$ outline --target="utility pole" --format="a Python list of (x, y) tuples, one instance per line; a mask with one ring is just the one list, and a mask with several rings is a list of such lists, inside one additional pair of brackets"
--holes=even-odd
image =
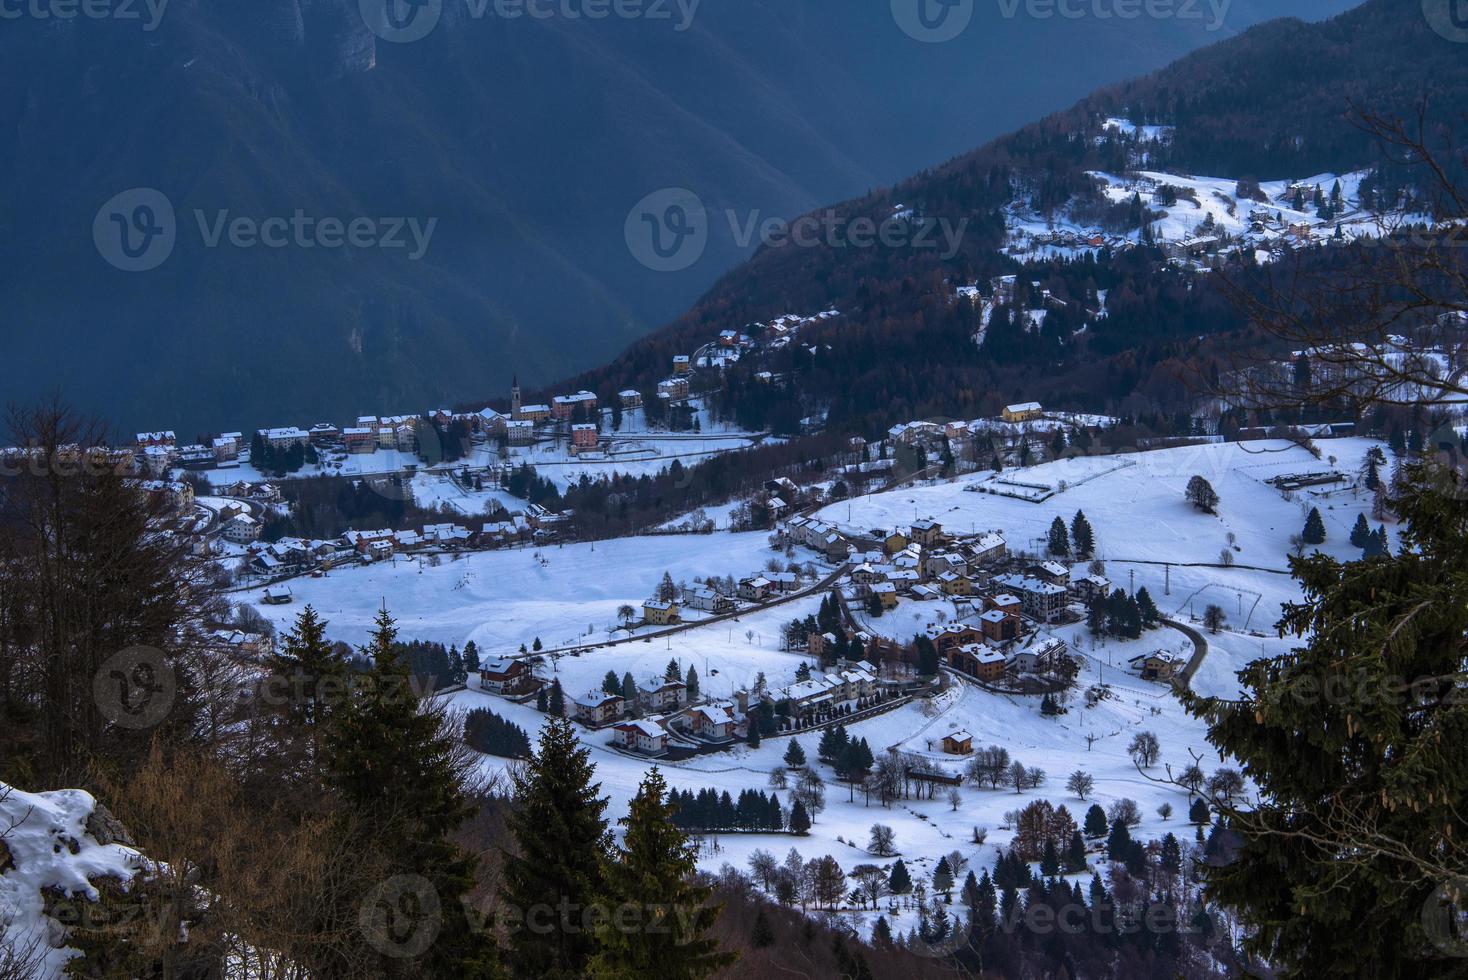
[(1170, 595), (1170, 564), (1164, 566), (1165, 570), (1165, 595)]
[(1129, 572), (1129, 594), (1135, 597), (1135, 570), (1131, 569)]

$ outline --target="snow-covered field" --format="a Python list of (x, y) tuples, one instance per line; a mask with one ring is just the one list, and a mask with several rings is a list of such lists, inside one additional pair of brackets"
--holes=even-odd
[[(859, 531), (933, 518), (955, 531), (999, 529), (1015, 551), (1039, 550), (1052, 519), (1087, 512), (1109, 578), (1123, 588), (1147, 586), (1165, 614), (1185, 619), (1216, 603), (1228, 614), (1228, 629), (1214, 636), (1194, 687), (1205, 693), (1231, 697), (1238, 691), (1234, 672), (1251, 659), (1289, 647), (1272, 632), (1282, 604), (1300, 595), (1286, 572), (1290, 536), (1300, 532), (1309, 506), (1319, 506), (1329, 532), (1324, 551), (1346, 558), (1359, 554), (1346, 540), (1353, 521), (1371, 505), (1366, 494), (1287, 495), (1264, 481), (1270, 477), (1335, 469), (1355, 478), (1371, 440), (1320, 441), (1321, 460), (1284, 441), (1202, 446), (1135, 454), (1123, 468), (1114, 456), (1071, 459), (1002, 474), (1058, 491), (1042, 504), (967, 489), (989, 476), (896, 490), (835, 505), (820, 516)], [(1186, 716), (1166, 686), (1142, 681), (1125, 668), (1131, 656), (1161, 650), (1190, 655), (1191, 643), (1176, 630), (1158, 629), (1130, 642), (1093, 640), (1080, 625), (1059, 630), (1082, 660), (1080, 690), (1105, 683), (1111, 694), (1091, 708), (1076, 694), (1058, 719), (1041, 717), (1037, 698), (998, 696), (962, 683), (932, 703), (913, 703), (849, 727), (878, 753), (892, 746), (925, 755), (953, 773), (964, 764), (935, 750), (943, 735), (964, 728), (979, 748), (994, 743), (1049, 775), (1044, 786), (1022, 792), (963, 787), (956, 811), (943, 796), (884, 807), (849, 795), (825, 766), (826, 804), (809, 836), (723, 835), (701, 854), (703, 866), (743, 865), (754, 849), (835, 856), (848, 871), (859, 863), (891, 864), (864, 851), (872, 823), (893, 826), (900, 855), (915, 873), (930, 874), (940, 856), (957, 850), (976, 867), (989, 865), (1010, 836), (1004, 815), (1039, 797), (1067, 805), (1079, 821), (1089, 805), (1063, 789), (1068, 773), (1081, 768), (1095, 777), (1093, 800), (1104, 806), (1123, 796), (1137, 801), (1143, 814), (1140, 836), (1189, 835), (1186, 795), (1137, 771), (1126, 750), (1136, 732), (1152, 731), (1162, 744), (1162, 763), (1181, 768), (1199, 752), (1206, 772), (1223, 765), (1206, 744), (1204, 725)], [(294, 582), (296, 605), (260, 608), (282, 626), (308, 601), (330, 621), (330, 634), (355, 643), (365, 639), (373, 615), (384, 602), (398, 619), (404, 635), (459, 644), (473, 638), (488, 655), (511, 651), (539, 636), (548, 647), (604, 642), (621, 603), (639, 606), (667, 569), (675, 579), (756, 572), (771, 555), (765, 534), (718, 534), (622, 540), (476, 555), (435, 567), (404, 561)], [(760, 673), (773, 689), (790, 684), (804, 656), (779, 650), (780, 624), (814, 612), (820, 598), (814, 597), (670, 636), (546, 659), (570, 696), (596, 688), (608, 669), (644, 681), (661, 675), (670, 657), (697, 668), (704, 692), (720, 698), (753, 684)], [(675, 788), (766, 789), (790, 736), (660, 766)], [(603, 732), (583, 732), (615, 821), (650, 764), (612, 750)], [(939, 617), (954, 618), (952, 603), (903, 600), (898, 609), (870, 622), (874, 629), (904, 640)], [(452, 695), (455, 708), (487, 706), (534, 734), (543, 719), (533, 709), (479, 692), (472, 688)], [(1222, 498), (1217, 516), (1200, 513), (1184, 500), (1183, 489), (1194, 474), (1207, 478)], [(1235, 567), (1215, 567), (1232, 534)], [(988, 829), (986, 845), (970, 843), (974, 826)], [(797, 736), (812, 759), (817, 737)], [(486, 772), (503, 768), (503, 760), (484, 758)], [(1174, 808), (1170, 821), (1156, 813), (1164, 801)]]
[[(376, 612), (384, 606), (396, 617), (402, 637), (462, 645), (472, 639), (487, 657), (512, 652), (539, 637), (547, 648), (607, 641), (621, 605), (631, 605), (641, 618), (642, 602), (653, 594), (665, 570), (677, 582), (713, 575), (743, 577), (760, 573), (772, 553), (763, 532), (733, 535), (630, 538), (590, 543), (469, 553), (453, 561), (446, 555), (435, 568), (430, 560), (399, 557), (374, 566), (341, 568), (320, 579), (300, 578), (290, 581), (295, 600), (291, 606), (258, 606), (278, 626), (287, 626), (307, 602), (329, 621), (332, 637), (357, 645), (366, 641)], [(260, 592), (244, 593), (243, 601), (259, 601)]]

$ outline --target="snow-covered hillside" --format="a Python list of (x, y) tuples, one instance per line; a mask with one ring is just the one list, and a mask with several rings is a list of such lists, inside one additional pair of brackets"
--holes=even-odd
[[(1369, 496), (1351, 488), (1371, 441), (1339, 438), (1320, 442), (1321, 457), (1284, 441), (1213, 445), (1116, 456), (1087, 457), (882, 493), (834, 505), (818, 516), (857, 533), (931, 517), (956, 532), (998, 529), (1013, 551), (1039, 551), (1052, 519), (1087, 512), (1110, 580), (1122, 588), (1147, 587), (1165, 615), (1185, 621), (1218, 604), (1229, 619), (1209, 644), (1192, 686), (1205, 694), (1236, 695), (1236, 670), (1262, 654), (1282, 651), (1295, 642), (1272, 633), (1282, 604), (1299, 598), (1285, 558), (1310, 506), (1320, 508), (1329, 534), (1322, 550), (1347, 558), (1360, 553), (1345, 540), (1357, 516), (1370, 508)], [(1135, 656), (1163, 651), (1189, 658), (1195, 649), (1186, 634), (1164, 626), (1132, 641), (1095, 639), (1078, 624), (1052, 628), (1081, 662), (1077, 693), (1059, 717), (1041, 716), (1038, 698), (994, 694), (954, 675), (951, 690), (848, 725), (852, 737), (865, 738), (875, 753), (892, 747), (917, 754), (945, 773), (962, 774), (965, 760), (941, 753), (942, 736), (965, 729), (979, 748), (993, 743), (1049, 775), (1044, 786), (1020, 791), (963, 785), (957, 799), (904, 800), (888, 808), (849, 794), (825, 765), (826, 805), (808, 836), (739, 834), (706, 841), (699, 861), (712, 871), (727, 862), (741, 867), (754, 850), (835, 856), (848, 871), (862, 863), (891, 864), (864, 849), (872, 823), (894, 827), (900, 856), (915, 874), (930, 874), (940, 857), (956, 850), (974, 867), (988, 866), (1012, 837), (1005, 815), (1038, 797), (1065, 804), (1078, 819), (1093, 802), (1137, 801), (1143, 817), (1135, 835), (1190, 837), (1187, 794), (1153, 779), (1202, 757), (1209, 772), (1223, 765), (1207, 746), (1204, 726), (1184, 713), (1167, 685), (1144, 681), (1126, 665)], [(263, 609), (281, 627), (309, 600), (331, 622), (331, 635), (353, 642), (364, 640), (374, 612), (385, 602), (405, 636), (461, 644), (473, 638), (488, 657), (512, 652), (539, 635), (548, 647), (602, 644), (621, 603), (640, 604), (667, 569), (677, 581), (698, 575), (753, 574), (773, 555), (766, 534), (722, 534), (639, 538), (547, 549), (481, 554), (436, 566), (401, 561), (295, 583), (296, 605)], [(660, 638), (546, 658), (541, 673), (558, 678), (569, 697), (597, 689), (608, 670), (643, 683), (661, 677), (669, 658), (697, 668), (703, 693), (723, 700), (763, 679), (774, 690), (792, 684), (802, 663), (819, 670), (812, 657), (780, 649), (781, 624), (815, 613), (821, 597), (815, 596)], [(792, 737), (784, 734), (715, 754), (657, 763), (675, 789), (767, 790)], [(615, 820), (652, 762), (613, 749), (611, 731), (581, 729)], [(928, 626), (965, 616), (957, 602), (906, 599), (879, 619), (855, 612), (871, 631), (905, 641)], [(472, 678), (468, 689), (451, 695), (455, 708), (488, 707), (534, 734), (544, 719), (533, 707), (481, 692)], [(1284, 492), (1266, 480), (1330, 469), (1349, 477), (1336, 488)], [(1133, 736), (1151, 731), (1162, 744), (1161, 764), (1141, 774), (1126, 751)], [(1194, 474), (1207, 478), (1222, 499), (1215, 516), (1188, 505), (1182, 492)], [(997, 492), (1005, 479), (1048, 488), (1051, 493), (1041, 504)], [(1094, 776), (1095, 794), (1083, 802), (1064, 789), (1067, 774), (1078, 768)], [(895, 929), (913, 926), (911, 911), (882, 907)], [(876, 913), (842, 912), (859, 929), (870, 929)], [(813, 758), (818, 733), (794, 735)], [(988, 829), (984, 845), (971, 842), (975, 826)], [(505, 761), (485, 756), (486, 770), (502, 769)], [(1164, 802), (1173, 808), (1170, 820), (1157, 811)], [(797, 547), (796, 560), (817, 560)], [(1078, 693), (1100, 692), (1094, 703)]]

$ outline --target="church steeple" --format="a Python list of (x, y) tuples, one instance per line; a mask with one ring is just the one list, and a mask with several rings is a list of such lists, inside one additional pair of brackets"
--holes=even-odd
[(518, 381), (518, 374), (513, 375), (511, 394), (511, 411), (512, 415), (518, 414), (522, 406), (522, 399), (521, 390)]

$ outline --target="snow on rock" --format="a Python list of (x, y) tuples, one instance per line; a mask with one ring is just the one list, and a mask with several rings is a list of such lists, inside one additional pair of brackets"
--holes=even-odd
[(68, 897), (97, 901), (99, 894), (92, 881), (103, 877), (129, 882), (142, 863), (140, 852), (114, 840), (119, 832), (89, 793), (71, 789), (39, 793), (25, 793), (0, 781), (0, 937), (20, 951), (34, 946), (40, 959), (41, 977), (59, 976), (74, 952), (59, 944), (62, 926), (45, 914), (44, 892), (53, 889)]

